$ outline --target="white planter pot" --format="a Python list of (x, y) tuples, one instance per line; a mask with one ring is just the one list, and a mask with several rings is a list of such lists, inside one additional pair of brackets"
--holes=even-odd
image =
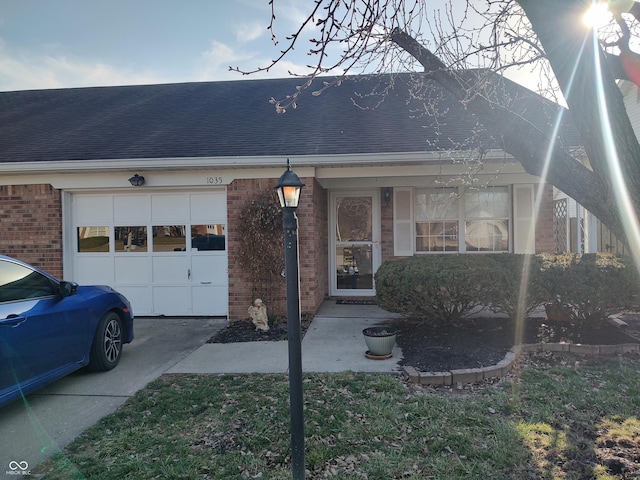
[(390, 327), (376, 326), (363, 329), (363, 333), (368, 350), (367, 353), (373, 356), (390, 356), (396, 341), (397, 329)]

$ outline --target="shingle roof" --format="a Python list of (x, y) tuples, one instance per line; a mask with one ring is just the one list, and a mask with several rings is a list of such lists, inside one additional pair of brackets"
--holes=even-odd
[[(418, 152), (452, 148), (465, 142), (476, 143), (482, 136), (485, 148), (500, 148), (499, 144), (482, 134), (474, 136), (477, 121), (433, 81), (423, 80), (422, 88), (412, 90), (410, 80), (417, 75), (403, 74), (356, 77), (344, 80), (341, 86), (328, 89), (318, 97), (307, 94), (299, 101), (297, 109), (278, 115), (268, 99), (283, 97), (294, 92), (303, 80), (296, 78), (110, 87), (0, 92), (0, 162), (50, 161), (131, 158), (227, 157), (286, 155), (291, 156), (399, 152)], [(551, 103), (508, 80), (501, 80), (504, 90), (524, 114), (543, 127), (547, 121), (545, 109), (551, 109)], [(366, 94), (384, 89), (392, 79), (395, 85), (383, 96)], [(424, 104), (433, 104), (441, 114), (433, 116), (425, 112)], [(317, 78), (309, 91), (318, 90), (329, 78)]]

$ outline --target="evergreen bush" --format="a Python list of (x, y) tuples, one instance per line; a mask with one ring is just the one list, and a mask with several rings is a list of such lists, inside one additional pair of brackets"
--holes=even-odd
[(424, 255), (384, 263), (375, 274), (377, 302), (383, 309), (431, 321), (455, 321), (465, 317), (487, 304), (491, 300), (493, 286), (491, 278), (494, 274), (492, 260), (489, 255)]
[(604, 320), (610, 315), (625, 309), (637, 308), (640, 285), (638, 271), (630, 258), (606, 253), (590, 254), (579, 254), (567, 253), (558, 255), (542, 254), (541, 278), (549, 302), (554, 304), (574, 322), (596, 322)]

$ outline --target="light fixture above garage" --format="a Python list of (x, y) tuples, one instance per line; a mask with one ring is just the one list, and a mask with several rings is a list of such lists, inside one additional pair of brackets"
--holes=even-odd
[(134, 176), (128, 179), (132, 186), (138, 187), (144, 185), (145, 181), (145, 177), (138, 175), (137, 172)]

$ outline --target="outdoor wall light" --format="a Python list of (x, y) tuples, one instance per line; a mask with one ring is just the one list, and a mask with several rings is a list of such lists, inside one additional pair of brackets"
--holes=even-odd
[(383, 199), (385, 203), (385, 206), (389, 206), (392, 197), (393, 191), (394, 190), (390, 187), (386, 187), (382, 188), (382, 193)]
[(128, 180), (132, 186), (138, 187), (144, 185), (145, 181), (144, 177), (137, 174), (134, 175), (134, 176), (128, 179)]

